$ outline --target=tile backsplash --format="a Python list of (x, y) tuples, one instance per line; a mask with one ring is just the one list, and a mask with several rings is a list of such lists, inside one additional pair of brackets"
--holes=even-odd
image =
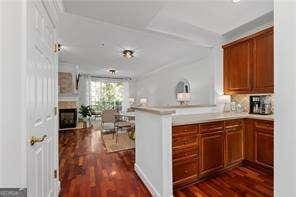
[[(243, 109), (244, 112), (249, 112), (249, 100), (250, 96), (255, 95), (257, 94), (238, 94), (236, 95), (231, 95), (231, 102), (235, 102), (241, 105)], [(271, 95), (271, 102), (272, 108), (272, 112), (274, 112), (274, 94), (268, 94), (266, 95)]]

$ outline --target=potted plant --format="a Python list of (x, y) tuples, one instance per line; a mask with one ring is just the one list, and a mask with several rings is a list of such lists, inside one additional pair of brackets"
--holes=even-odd
[(79, 111), (79, 113), (83, 120), (84, 128), (87, 128), (90, 124), (91, 111), (91, 107), (90, 106), (82, 105), (81, 104)]

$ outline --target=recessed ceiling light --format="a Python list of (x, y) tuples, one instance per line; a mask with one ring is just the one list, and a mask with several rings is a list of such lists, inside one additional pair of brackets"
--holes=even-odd
[(125, 59), (130, 59), (134, 57), (133, 53), (134, 55), (134, 51), (130, 50), (124, 50), (122, 53), (123, 57), (127, 58)]
[(237, 3), (241, 1), (239, 0), (232, 0), (233, 3)]

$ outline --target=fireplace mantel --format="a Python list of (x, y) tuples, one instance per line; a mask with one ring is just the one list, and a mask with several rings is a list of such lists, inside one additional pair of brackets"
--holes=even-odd
[(77, 109), (78, 107), (78, 102), (76, 101), (60, 101), (58, 102), (59, 106), (59, 109)]

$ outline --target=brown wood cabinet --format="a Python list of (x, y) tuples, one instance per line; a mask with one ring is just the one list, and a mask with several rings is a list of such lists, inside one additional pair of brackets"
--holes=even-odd
[(273, 163), (274, 159), (273, 157), (274, 153), (274, 147), (273, 126), (273, 122), (271, 121), (267, 121), (258, 120), (254, 121), (255, 142), (255, 156), (256, 162), (267, 167), (273, 167)]
[(200, 146), (199, 170), (200, 176), (205, 176), (214, 172), (224, 167), (224, 123), (223, 121), (219, 121), (217, 122), (213, 122), (200, 124), (200, 131), (199, 148)]
[(172, 142), (173, 148), (172, 146), (173, 166), (173, 183), (174, 187), (179, 187), (195, 180), (198, 178), (198, 133), (199, 129), (198, 125), (184, 125), (180, 126), (175, 126), (172, 128), (173, 136)]
[(263, 33), (258, 35), (259, 36), (254, 37), (254, 62), (253, 77), (254, 75), (253, 82), (253, 92), (258, 93), (269, 93), (274, 92), (274, 56), (273, 37), (274, 39), (273, 33), (273, 29), (269, 29)]
[(248, 93), (252, 91), (252, 73), (253, 48), (253, 44), (252, 40), (247, 40), (231, 45), (228, 47), (224, 48), (224, 93)]
[(254, 127), (254, 123), (253, 119), (245, 119), (244, 122), (244, 129), (245, 135), (244, 141), (245, 159), (252, 162), (255, 162), (255, 140)]
[(224, 133), (222, 129), (222, 131), (210, 133), (202, 134), (200, 136), (200, 156), (199, 160), (200, 162), (200, 166), (199, 170), (200, 176), (204, 176), (214, 172), (224, 167)]
[(273, 93), (274, 82), (273, 57), (274, 59), (273, 50), (273, 27), (264, 30), (257, 33), (230, 43), (223, 46), (224, 52), (224, 57), (223, 61), (224, 67), (224, 94), (249, 93)]
[(247, 160), (251, 164), (261, 169), (261, 167), (272, 169), (273, 165), (273, 121), (258, 120), (252, 119), (238, 119), (234, 120), (218, 121), (213, 122), (197, 124), (177, 126), (172, 126), (173, 136), (172, 142), (173, 146), (172, 158), (173, 160), (173, 185), (175, 189), (199, 180), (204, 177), (217, 173), (224, 170), (229, 167), (235, 166)]
[(228, 166), (234, 165), (242, 161), (244, 157), (244, 136), (243, 121), (241, 120), (233, 120), (229, 121), (225, 121), (225, 132), (226, 133), (225, 142), (226, 146), (225, 151), (225, 165)]

